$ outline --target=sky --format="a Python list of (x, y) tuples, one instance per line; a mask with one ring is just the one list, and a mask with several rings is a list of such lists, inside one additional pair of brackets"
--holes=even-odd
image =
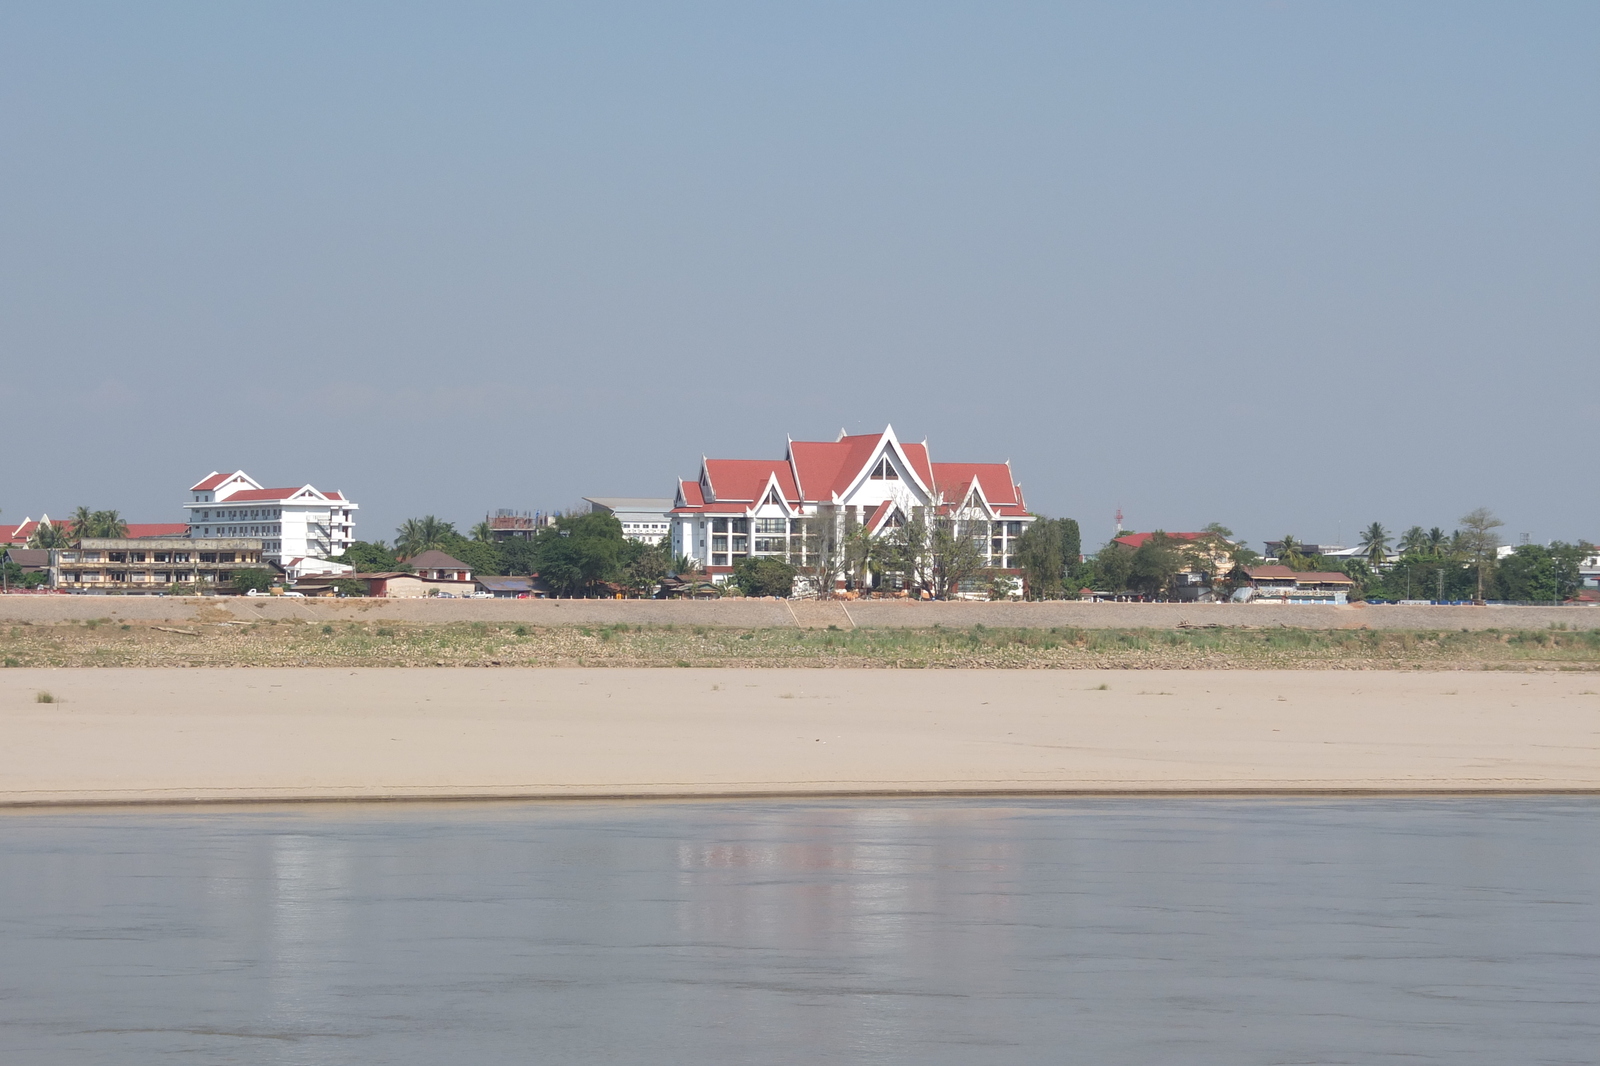
[(943, 461), (1010, 461), (1034, 512), (1078, 518), (1091, 549), (1114, 528), (1185, 530), (1220, 521), (1253, 542), (1277, 536), (1350, 544), (1366, 524), (1443, 526), (1484, 505), (1506, 520), (1505, 538), (1600, 540), (1600, 387), (1600, 6), (1591, 2), (883, 3), (27, 3), (5, 0), (0, 23), (0, 523), (90, 505), (139, 521), (180, 521), (187, 488), (214, 469), (344, 492), (359, 504), (357, 537), (387, 540), (403, 518), (431, 513), (466, 528), (495, 508), (559, 510), (586, 496), (666, 495), (706, 457), (782, 457), (786, 441), (893, 428)]

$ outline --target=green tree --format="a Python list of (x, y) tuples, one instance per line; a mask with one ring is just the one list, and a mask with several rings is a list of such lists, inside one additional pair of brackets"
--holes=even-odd
[(70, 547), (74, 540), (64, 524), (45, 523), (41, 521), (30, 535), (27, 543), (28, 547), (38, 549), (58, 549)]
[(1413, 525), (1402, 534), (1399, 543), (1399, 549), (1402, 554), (1419, 554), (1427, 550), (1428, 538), (1426, 531), (1418, 525)]
[(80, 505), (68, 521), (71, 525), (74, 539), (99, 536), (97, 530), (96, 513), (89, 507)]
[(1389, 532), (1380, 522), (1372, 522), (1361, 535), (1360, 546), (1370, 566), (1374, 569), (1381, 567), (1388, 557)]
[(1094, 557), (1092, 572), (1092, 586), (1096, 591), (1119, 593), (1128, 589), (1131, 576), (1133, 551), (1113, 540), (1107, 543)]
[(1072, 519), (1051, 519), (1039, 517), (1026, 528), (1017, 546), (1017, 558), (1024, 575), (1026, 596), (1033, 600), (1051, 599), (1077, 595), (1077, 586), (1074, 581), (1080, 559), (1081, 541), (1078, 523)]
[(736, 567), (731, 580), (746, 596), (772, 596), (787, 598), (792, 594), (796, 572), (793, 566), (777, 557), (747, 557)]
[(251, 591), (266, 591), (278, 582), (272, 571), (262, 568), (246, 568), (232, 571), (231, 582), (232, 586), (237, 592), (244, 593)]
[(383, 572), (409, 572), (413, 569), (409, 564), (399, 561), (383, 542), (366, 542), (358, 541), (353, 543), (340, 555), (334, 557), (332, 561), (354, 566), (355, 571), (364, 573)]
[(1155, 596), (1168, 592), (1173, 578), (1184, 569), (1184, 559), (1171, 540), (1163, 531), (1156, 531), (1133, 551), (1128, 573), (1128, 587), (1145, 594)]
[(1477, 600), (1483, 600), (1485, 586), (1495, 566), (1500, 539), (1494, 530), (1505, 525), (1488, 508), (1478, 508), (1461, 517), (1460, 545), (1461, 553), (1477, 572)]
[(983, 541), (987, 535), (986, 523), (967, 510), (956, 514), (936, 517), (930, 524), (929, 549), (932, 594), (936, 599), (948, 600), (960, 596), (969, 584), (985, 571), (987, 557)]
[(1278, 554), (1279, 562), (1295, 570), (1302, 570), (1307, 568), (1308, 560), (1304, 553), (1302, 543), (1292, 536), (1286, 534), (1282, 539)]
[(368, 593), (368, 586), (363, 582), (354, 578), (344, 578), (336, 580), (333, 584), (333, 589), (338, 596), (347, 597), (365, 597)]
[(480, 542), (491, 542), (494, 540), (492, 528), (487, 521), (481, 521), (473, 526), (470, 533), (472, 540)]
[(1447, 553), (1450, 540), (1441, 528), (1436, 526), (1429, 529), (1426, 535), (1426, 550), (1428, 554), (1439, 556)]
[(428, 550), (444, 550), (447, 539), (454, 535), (458, 535), (453, 523), (440, 520), (431, 514), (420, 518), (406, 519), (397, 530), (395, 552), (402, 557), (411, 558)]
[(1551, 552), (1542, 545), (1525, 544), (1519, 546), (1496, 566), (1496, 582), (1499, 597), (1511, 601), (1549, 602), (1559, 600), (1560, 592), (1556, 561)]
[(542, 529), (533, 541), (536, 571), (558, 595), (581, 596), (595, 593), (604, 583), (616, 581), (620, 577), (626, 542), (620, 521), (608, 513), (581, 513), (561, 516), (554, 526)]

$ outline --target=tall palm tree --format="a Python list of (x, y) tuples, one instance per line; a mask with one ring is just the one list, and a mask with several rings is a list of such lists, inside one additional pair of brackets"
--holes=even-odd
[(1425, 552), (1428, 548), (1428, 537), (1426, 532), (1419, 526), (1414, 525), (1406, 530), (1402, 535), (1399, 545), (1402, 552), (1414, 554)]
[(126, 537), (128, 533), (128, 527), (117, 510), (95, 511), (92, 516), (92, 522), (95, 536), (109, 538), (117, 538)]
[(97, 536), (95, 516), (95, 512), (86, 506), (79, 506), (67, 521), (71, 523), (73, 535), (78, 538)]
[(65, 548), (69, 547), (73, 541), (63, 525), (42, 521), (36, 527), (30, 536), (28, 542), (29, 548), (44, 549)]
[(1303, 552), (1301, 543), (1295, 538), (1290, 535), (1285, 535), (1282, 539), (1278, 554), (1279, 562), (1296, 569), (1307, 561)]
[(471, 538), (475, 541), (487, 543), (493, 541), (493, 532), (490, 524), (486, 521), (481, 521), (471, 528)]
[(395, 552), (408, 559), (428, 550), (442, 548), (446, 539), (457, 534), (453, 523), (439, 520), (435, 516), (427, 515), (420, 519), (407, 519), (397, 530)]
[(1390, 533), (1378, 522), (1372, 522), (1362, 534), (1361, 547), (1366, 555), (1370, 565), (1376, 568), (1386, 560)]
[(1431, 527), (1426, 534), (1426, 546), (1429, 553), (1435, 555), (1440, 555), (1444, 553), (1447, 547), (1449, 539), (1440, 527)]

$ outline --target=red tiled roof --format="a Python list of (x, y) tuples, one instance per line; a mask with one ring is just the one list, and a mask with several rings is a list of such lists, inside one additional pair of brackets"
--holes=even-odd
[(324, 492), (323, 494), (327, 499), (335, 501), (344, 501), (344, 498), (341, 493), (334, 491)]
[(208, 491), (214, 489), (232, 475), (214, 472), (209, 476), (196, 485), (192, 486), (191, 491)]
[(1294, 579), (1298, 583), (1335, 583), (1354, 584), (1353, 580), (1346, 574), (1335, 572), (1296, 571), (1286, 565), (1265, 565), (1246, 569), (1245, 574), (1253, 580), (1261, 579), (1272, 580)]
[(242, 490), (230, 495), (219, 503), (251, 502), (285, 500), (302, 491), (305, 486), (300, 486), (289, 488), (270, 488), (255, 490)]
[(713, 494), (718, 501), (727, 500), (757, 502), (772, 477), (776, 476), (781, 491), (787, 500), (798, 501), (798, 495), (788, 463), (783, 460), (733, 460), (707, 459), (705, 465)]
[(183, 537), (188, 535), (189, 527), (187, 523), (149, 523), (135, 524), (129, 523), (128, 528), (128, 537), (136, 539), (164, 537)]
[(925, 486), (932, 490), (934, 480), (925, 444), (901, 444), (901, 449), (914, 471)]
[[(1153, 531), (1142, 533), (1131, 533), (1115, 538), (1114, 542), (1136, 549), (1140, 547), (1154, 535)], [(1204, 533), (1190, 532), (1170, 532), (1165, 534), (1169, 539), (1188, 540), (1196, 540), (1209, 535)]]
[(936, 463), (932, 467), (936, 488), (943, 492), (948, 502), (960, 503), (970, 485), (975, 480), (981, 485), (984, 496), (992, 506), (1019, 506), (1020, 500), (1008, 466), (1002, 463), (973, 464), (953, 463)]

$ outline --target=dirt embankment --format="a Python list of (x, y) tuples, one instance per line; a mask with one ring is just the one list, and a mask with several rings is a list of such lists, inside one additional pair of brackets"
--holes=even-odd
[(1459, 630), (1297, 629), (1280, 626), (1162, 629), (947, 627), (822, 628), (612, 624), (541, 626), (507, 622), (418, 623), (357, 613), (329, 619), (245, 620), (208, 606), (190, 620), (143, 621), (106, 618), (47, 624), (0, 624), (0, 668), (145, 667), (592, 667), (1120, 669), (1429, 669), (1600, 670), (1600, 630)]
[(978, 625), (994, 628), (1171, 629), (1181, 624), (1235, 626), (1283, 626), (1300, 629), (1466, 630), (1600, 629), (1600, 607), (1344, 606), (1205, 604), (1133, 604), (1068, 601), (1016, 603), (961, 602), (915, 603), (887, 600), (839, 602), (728, 599), (712, 601), (589, 600), (314, 600), (271, 598), (175, 598), (128, 596), (10, 596), (0, 596), (0, 623), (50, 623), (108, 618), (118, 622), (185, 622), (217, 619), (327, 622), (506, 623), (546, 627), (569, 625), (693, 626), (747, 628), (968, 628)]

